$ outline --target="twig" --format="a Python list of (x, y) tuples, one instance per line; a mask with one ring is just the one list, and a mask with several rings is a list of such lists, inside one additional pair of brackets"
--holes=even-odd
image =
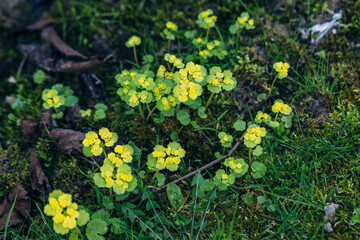
[[(174, 184), (184, 180), (197, 174), (197, 173), (202, 171), (224, 160), (225, 159), (230, 157), (239, 146), (241, 143), (243, 139), (246, 132), (244, 132), (241, 137), (236, 139), (236, 143), (232, 149), (225, 155), (207, 164), (202, 167), (191, 172), (173, 181), (154, 190), (154, 193), (156, 193), (164, 189), (166, 189), (169, 184), (174, 183)], [(128, 202), (135, 202), (141, 199), (141, 196), (139, 196)]]

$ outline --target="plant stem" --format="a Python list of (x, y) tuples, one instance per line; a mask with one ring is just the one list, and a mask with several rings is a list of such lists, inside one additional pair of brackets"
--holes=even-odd
[(168, 51), (170, 51), (170, 44), (171, 40), (169, 38), (168, 40)]
[(113, 195), (113, 190), (111, 186), (110, 191), (110, 198), (112, 202), (114, 202)]
[(148, 121), (150, 117), (151, 117), (153, 112), (155, 111), (156, 107), (155, 105), (149, 112), (148, 117), (147, 115), (146, 121)]
[(211, 94), (205, 106), (205, 112), (208, 107), (212, 99), (215, 94), (216, 93), (211, 93)]
[(84, 239), (80, 230), (76, 225), (76, 229), (75, 227), (76, 231), (78, 231), (79, 235), (80, 235), (81, 239)]
[(137, 65), (139, 65), (136, 51), (136, 47), (134, 46), (133, 48), (134, 58)]
[(210, 31), (210, 28), (208, 28), (206, 34), (206, 43), (208, 40), (209, 35)]
[(278, 73), (272, 83), (270, 90), (269, 95), (270, 96), (275, 82), (277, 79), (279, 75)]
[(278, 111), (274, 120), (275, 123), (277, 119), (277, 118), (279, 114), (279, 113)]
[(252, 150), (253, 149), (249, 148), (249, 164), (252, 165)]
[(180, 107), (181, 103), (179, 103), (176, 108), (176, 114), (180, 109)]
[(140, 103), (138, 107), (139, 107), (139, 112), (142, 119), (145, 120), (144, 114), (142, 109), (142, 105)]
[(153, 184), (153, 183), (155, 180), (157, 174), (159, 173), (160, 169), (156, 171), (153, 176), (150, 182), (150, 185)]

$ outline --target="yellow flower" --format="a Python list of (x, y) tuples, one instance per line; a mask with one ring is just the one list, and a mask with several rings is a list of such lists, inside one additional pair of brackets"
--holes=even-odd
[(249, 25), (252, 26), (254, 25), (254, 20), (252, 19), (251, 18), (248, 22)]
[(200, 37), (196, 39), (197, 44), (198, 43), (201, 43), (202, 41), (202, 37), (201, 39)]
[(170, 21), (166, 23), (166, 27), (171, 30), (173, 31), (177, 31), (177, 27), (178, 28), (176, 24)]
[(289, 115), (292, 111), (291, 107), (289, 105), (285, 104), (280, 100), (277, 100), (272, 107), (272, 111), (275, 113), (279, 113), (279, 112), (285, 115)]
[(70, 206), (72, 200), (72, 196), (69, 194), (64, 194), (60, 196), (59, 195), (58, 202), (59, 200), (59, 205), (63, 208)]
[(134, 47), (141, 44), (141, 38), (137, 36), (133, 35), (135, 36), (130, 37), (126, 43), (126, 46), (130, 48), (133, 47)]
[(278, 73), (279, 80), (280, 79), (284, 78), (288, 76), (288, 70), (290, 67), (290, 65), (289, 64), (285, 62), (286, 63), (281, 62), (277, 62), (273, 64), (273, 67)]

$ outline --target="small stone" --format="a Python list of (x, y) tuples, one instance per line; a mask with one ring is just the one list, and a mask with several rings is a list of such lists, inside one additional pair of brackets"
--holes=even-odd
[(327, 233), (332, 233), (333, 232), (333, 228), (330, 222), (328, 222), (324, 224), (324, 231)]

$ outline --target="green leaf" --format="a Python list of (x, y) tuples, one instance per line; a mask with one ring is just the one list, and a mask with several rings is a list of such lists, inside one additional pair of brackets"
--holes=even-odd
[(110, 216), (109, 212), (108, 212), (104, 210), (100, 210), (96, 211), (96, 212), (92, 214), (91, 219), (99, 219), (104, 220), (107, 224), (110, 218)]
[(152, 55), (148, 54), (146, 55), (145, 56), (144, 54), (142, 63), (143, 65), (152, 63), (154, 61), (154, 57)]
[(96, 121), (106, 118), (106, 114), (104, 110), (96, 110), (94, 114), (94, 121)]
[(176, 132), (172, 132), (170, 135), (170, 137), (172, 140), (172, 141), (176, 142), (180, 142), (180, 140), (177, 133)]
[(194, 177), (191, 183), (191, 186), (198, 185), (204, 187), (205, 187), (205, 181), (203, 177), (202, 176), (201, 172), (198, 172)]
[(75, 106), (78, 101), (78, 97), (74, 96), (71, 96), (67, 97), (65, 102), (65, 106), (70, 107), (71, 107)]
[(215, 154), (214, 154), (217, 159), (222, 157), (222, 154), (219, 152), (215, 152)]
[(203, 118), (207, 118), (207, 114), (205, 113), (205, 109), (206, 110), (204, 106), (203, 106), (199, 108), (197, 112), (198, 112), (199, 117), (205, 119)]
[(195, 129), (201, 128), (200, 127), (197, 123), (196, 121), (192, 121), (190, 122), (191, 124), (194, 128)]
[(90, 216), (88, 212), (86, 210), (82, 209), (80, 210), (79, 211), (79, 215), (77, 223), (79, 226), (83, 226), (84, 225), (90, 220)]
[(79, 233), (77, 229), (76, 229), (72, 231), (69, 237), (69, 240), (78, 240), (79, 238)]
[(101, 103), (99, 103), (95, 105), (95, 109), (100, 110), (104, 110), (105, 112), (108, 108), (105, 104)]
[(248, 205), (254, 205), (256, 203), (256, 199), (252, 192), (249, 192), (241, 196), (242, 200)]
[(42, 84), (43, 83), (46, 76), (45, 72), (41, 70), (38, 70), (34, 73), (33, 78), (34, 82), (38, 84)]
[(244, 131), (246, 128), (246, 122), (242, 120), (238, 119), (240, 120), (238, 120), (233, 124), (233, 128), (234, 127), (236, 131)]
[(193, 39), (196, 35), (197, 34), (197, 30), (190, 30), (192, 31), (188, 30), (190, 31), (186, 31), (184, 34), (185, 37), (189, 39)]
[(156, 176), (157, 182), (157, 184), (159, 187), (164, 185), (166, 179), (164, 174), (160, 173), (159, 172)]
[(260, 102), (264, 101), (267, 97), (267, 94), (266, 93), (262, 93), (257, 96), (257, 101)]
[(251, 174), (255, 179), (262, 178), (264, 177), (267, 170), (266, 166), (262, 163), (258, 162), (255, 161), (251, 166), (252, 171)]
[(157, 118), (154, 118), (154, 122), (157, 123), (162, 123), (163, 122), (165, 118), (164, 119), (164, 115), (160, 114), (161, 115)]
[(90, 147), (83, 147), (83, 153), (86, 157), (90, 157), (93, 156), (93, 152), (92, 154), (91, 149)]
[(141, 179), (145, 179), (146, 173), (144, 170), (141, 170), (138, 174), (138, 175)]
[(53, 113), (52, 116), (54, 119), (59, 119), (63, 117), (64, 113), (62, 112), (58, 112), (60, 113)]
[(257, 146), (256, 147), (253, 152), (253, 155), (256, 156), (260, 156), (263, 152), (263, 148), (259, 145)]
[(263, 196), (258, 196), (257, 199), (258, 204), (264, 204), (266, 202), (266, 198)]
[(126, 223), (123, 221), (122, 221), (118, 218), (111, 218), (109, 221), (109, 222), (111, 225), (111, 232), (115, 233), (116, 234), (121, 234), (125, 232), (126, 227)]
[(176, 184), (172, 183), (170, 183), (167, 187), (167, 195), (170, 202), (172, 206), (176, 208), (177, 209), (179, 209), (183, 203), (183, 196), (180, 189)]
[(106, 239), (102, 236), (100, 235), (104, 235), (107, 231), (108, 229), (107, 224), (104, 220), (97, 218), (93, 219), (87, 224), (86, 232), (86, 236), (87, 236), (89, 240), (104, 240)]
[(106, 209), (111, 210), (115, 209), (114, 208), (114, 204), (111, 200), (109, 196), (103, 196), (103, 205)]
[(179, 122), (183, 125), (188, 125), (190, 122), (190, 116), (188, 112), (184, 110), (180, 110), (177, 114), (177, 120), (179, 120)]
[(276, 210), (275, 206), (272, 204), (267, 207), (268, 211), (275, 212)]

